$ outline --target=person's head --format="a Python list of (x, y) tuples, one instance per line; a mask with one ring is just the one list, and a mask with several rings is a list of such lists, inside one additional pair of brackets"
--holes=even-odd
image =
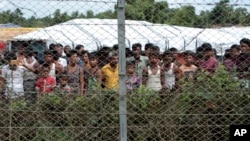
[(132, 62), (126, 62), (126, 72), (127, 74), (131, 74), (131, 75), (135, 73), (135, 64)]
[(168, 51), (172, 52), (173, 58), (173, 60), (176, 60), (178, 56), (178, 49), (174, 47), (168, 49), (170, 50)]
[(53, 43), (52, 42), (49, 46), (49, 50), (54, 50), (55, 44)]
[(90, 54), (89, 57), (89, 63), (92, 68), (96, 67), (98, 64), (98, 60), (97, 55), (93, 54)]
[(79, 51), (72, 49), (74, 50), (70, 50), (70, 51), (67, 55), (67, 56), (69, 59), (69, 63), (72, 64), (77, 64), (79, 59), (78, 52)]
[(18, 47), (18, 51), (17, 49), (18, 54), (23, 54), (26, 49), (29, 45), (27, 42), (21, 42)]
[(136, 43), (132, 45), (132, 48), (133, 54), (135, 57), (139, 57), (141, 53), (141, 51), (142, 45), (140, 43)]
[(67, 54), (68, 54), (71, 49), (72, 48), (68, 45), (64, 46), (64, 53)]
[(240, 45), (236, 44), (234, 44), (230, 47), (230, 51), (231, 57), (236, 58), (240, 53)]
[(87, 50), (83, 50), (82, 52), (81, 50), (81, 60), (82, 58), (83, 62), (88, 63), (89, 61), (89, 57), (88, 59), (89, 55), (89, 52)]
[(154, 52), (158, 52), (160, 55), (160, 47), (155, 45), (152, 47), (152, 51)]
[(63, 50), (63, 45), (59, 43), (57, 44), (55, 44), (54, 48), (55, 52), (56, 50), (60, 56), (62, 56)]
[(213, 51), (212, 46), (210, 43), (204, 43), (201, 45), (202, 51), (202, 52), (204, 59), (209, 59), (210, 58)]
[(223, 60), (231, 59), (231, 53), (232, 55), (231, 51), (232, 53), (231, 49), (226, 49), (224, 55), (223, 56)]
[(52, 50), (48, 50), (46, 51), (45, 51), (44, 56), (44, 60), (46, 63), (50, 63), (49, 64), (54, 62), (54, 54)]
[(168, 64), (173, 62), (173, 56), (171, 51), (167, 50), (163, 52), (162, 57), (164, 63)]
[(27, 48), (24, 52), (24, 56), (27, 58), (32, 57), (34, 53), (33, 48), (29, 48), (31, 47)]
[(46, 63), (45, 62), (42, 66), (42, 71), (41, 75), (42, 77), (46, 77), (49, 76), (50, 68), (50, 64)]
[(118, 53), (114, 51), (110, 52), (109, 52), (108, 56), (110, 65), (117, 65), (118, 63)]
[(118, 44), (114, 44), (112, 48), (113, 51), (118, 51), (119, 47), (118, 49)]
[(196, 66), (200, 66), (200, 64), (203, 59), (203, 54), (199, 53), (195, 53), (194, 56), (194, 63)]
[(183, 52), (184, 58), (186, 65), (189, 65), (187, 66), (194, 64), (194, 52), (188, 50), (188, 51)]
[(59, 59), (60, 57), (60, 55), (57, 51), (53, 51), (53, 59), (56, 63)]
[(147, 57), (149, 54), (152, 50), (152, 47), (155, 45), (152, 43), (149, 43), (145, 44), (144, 50)]
[(196, 54), (202, 54), (203, 50), (201, 46), (200, 46), (196, 48)]
[(18, 65), (16, 54), (13, 52), (6, 52), (4, 56), (4, 58), (9, 65), (11, 70), (16, 70)]
[(84, 45), (80, 44), (78, 44), (75, 48), (76, 51), (77, 49), (78, 53), (79, 55), (83, 49), (84, 51)]
[(149, 63), (153, 65), (158, 64), (160, 55), (159, 54), (158, 52), (150, 52), (149, 55)]
[(66, 86), (68, 84), (69, 76), (66, 74), (63, 74), (59, 75), (59, 80), (60, 86)]
[(250, 51), (250, 39), (246, 38), (244, 38), (240, 40), (240, 45), (241, 53), (246, 53)]

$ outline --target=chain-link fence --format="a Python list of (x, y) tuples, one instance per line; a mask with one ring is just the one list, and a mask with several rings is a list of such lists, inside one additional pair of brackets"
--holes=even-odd
[(0, 36), (1, 66), (0, 89), (1, 94), (0, 107), (0, 140), (77, 140), (90, 141), (94, 140), (169, 141), (223, 141), (229, 140), (230, 125), (250, 124), (250, 90), (249, 85), (250, 67), (250, 30), (249, 25), (250, 21), (249, 0), (206, 0), (202, 1), (188, 0), (168, 0), (164, 1), (146, 0), (78, 0), (74, 1), (44, 0), (5, 0), (0, 2)]

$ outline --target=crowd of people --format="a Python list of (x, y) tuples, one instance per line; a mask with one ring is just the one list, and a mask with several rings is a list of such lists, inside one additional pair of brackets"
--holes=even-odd
[[(73, 49), (69, 46), (64, 46), (61, 44), (50, 44), (49, 49), (44, 52), (44, 59), (40, 60), (28, 44), (24, 45), (22, 44), (18, 47), (17, 52), (5, 52), (1, 59), (2, 61), (1, 69), (0, 86), (1, 96), (5, 98), (17, 98), (22, 97), (29, 98), (33, 98), (57, 91), (64, 94), (77, 95), (85, 95), (95, 93), (101, 90), (113, 90), (115, 91), (119, 89), (119, 85), (118, 44), (111, 47), (103, 47), (102, 50), (90, 52), (84, 49), (84, 45), (78, 45)], [(171, 48), (161, 53), (159, 47), (151, 43), (147, 43), (144, 47), (144, 52), (142, 44), (136, 43), (132, 45), (132, 50), (126, 47), (126, 77), (126, 86), (128, 92), (134, 91), (142, 85), (151, 90), (158, 92), (175, 91), (178, 87), (178, 81), (184, 77), (186, 82), (195, 80), (197, 72), (203, 72), (209, 75), (213, 75), (220, 65), (224, 65), (229, 72), (236, 72), (235, 78), (242, 82), (246, 88), (248, 87), (250, 75), (250, 40), (246, 38), (242, 38), (239, 43), (232, 45), (230, 49), (227, 49), (223, 57), (223, 62), (217, 60), (216, 50), (212, 47), (210, 43), (204, 43), (196, 49), (196, 52), (190, 51), (179, 52), (176, 48)]]

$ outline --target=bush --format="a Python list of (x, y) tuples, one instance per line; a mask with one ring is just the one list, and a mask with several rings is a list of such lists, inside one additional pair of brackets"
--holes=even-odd
[[(198, 74), (196, 81), (180, 81), (180, 91), (162, 94), (156, 93), (142, 86), (134, 92), (127, 95), (127, 108), (128, 134), (129, 140), (143, 141), (148, 140), (200, 140), (204, 141), (217, 140), (226, 140), (229, 135), (229, 125), (234, 124), (247, 124), (250, 120), (248, 113), (250, 112), (250, 98), (249, 89), (241, 89), (239, 82), (235, 80), (224, 68), (220, 68), (213, 76), (202, 73)], [(13, 140), (108, 140), (119, 140), (119, 95), (115, 92), (102, 90), (97, 94), (82, 96), (72, 96), (56, 93), (52, 93), (38, 98), (36, 103), (30, 104), (23, 100), (16, 100), (9, 102), (0, 101), (1, 132), (0, 136), (0, 140), (12, 139)]]

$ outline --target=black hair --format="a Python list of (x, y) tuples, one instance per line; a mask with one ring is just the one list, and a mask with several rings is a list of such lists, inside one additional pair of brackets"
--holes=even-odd
[(55, 44), (53, 43), (52, 42), (49, 46), (50, 51), (51, 50), (54, 50)]
[(29, 47), (24, 51), (24, 54), (31, 57), (31, 55), (32, 57), (34, 53), (33, 48)]
[(54, 52), (53, 53), (53, 58), (56, 62), (60, 57), (60, 54), (56, 51)]
[(246, 38), (244, 38), (240, 40), (240, 43), (244, 43), (248, 45), (250, 48), (250, 39)]
[(203, 43), (201, 46), (203, 52), (212, 51), (213, 49), (212, 50), (212, 45), (209, 43)]
[(132, 50), (136, 49), (138, 46), (141, 50), (142, 46), (141, 43), (136, 43), (132, 45)]
[(135, 69), (135, 62), (133, 61), (127, 61), (126, 63), (126, 67), (129, 66), (133, 66)]
[(172, 47), (168, 49), (169, 51), (173, 52), (177, 52), (179, 50), (177, 48), (173, 47)]
[(89, 52), (86, 50), (82, 50), (80, 55), (83, 55), (87, 53), (89, 56)]
[(76, 51), (78, 50), (73, 50), (75, 49), (71, 50), (70, 51), (67, 55), (67, 56), (69, 59), (72, 55), (77, 54), (79, 56), (78, 52)]
[(42, 66), (42, 69), (46, 68), (50, 69), (50, 64), (46, 63), (45, 62)]
[(53, 57), (54, 53), (53, 50), (48, 50), (44, 52), (44, 55), (52, 55)]
[(118, 50), (119, 47), (118, 44), (114, 44), (112, 48), (114, 49), (112, 50)]
[(236, 50), (240, 51), (240, 45), (236, 44), (234, 44), (230, 47), (231, 51), (232, 49), (236, 49)]
[(155, 57), (160, 58), (160, 55), (157, 51), (153, 51), (149, 53), (149, 58), (152, 56), (157, 56)]
[(59, 43), (55, 44), (56, 47), (60, 47), (63, 48), (63, 45)]
[(89, 54), (89, 59), (98, 59), (97, 54), (96, 53), (93, 53)]
[(224, 58), (227, 59), (231, 58), (231, 49), (226, 49), (225, 51)]
[(85, 47), (81, 44), (79, 44), (74, 48), (77, 50), (78, 50), (82, 48), (83, 48)]
[(4, 57), (4, 59), (8, 61), (12, 60), (16, 60), (17, 58), (15, 53), (13, 52), (5, 52)]
[(190, 56), (195, 57), (195, 53), (192, 51), (188, 50), (182, 53), (184, 54), (182, 55), (186, 56)]
[(168, 50), (167, 50), (163, 52), (162, 57), (164, 58), (168, 55), (172, 55), (172, 52)]
[(145, 50), (146, 50), (153, 47), (155, 45), (152, 43), (148, 43), (146, 44), (145, 45)]

